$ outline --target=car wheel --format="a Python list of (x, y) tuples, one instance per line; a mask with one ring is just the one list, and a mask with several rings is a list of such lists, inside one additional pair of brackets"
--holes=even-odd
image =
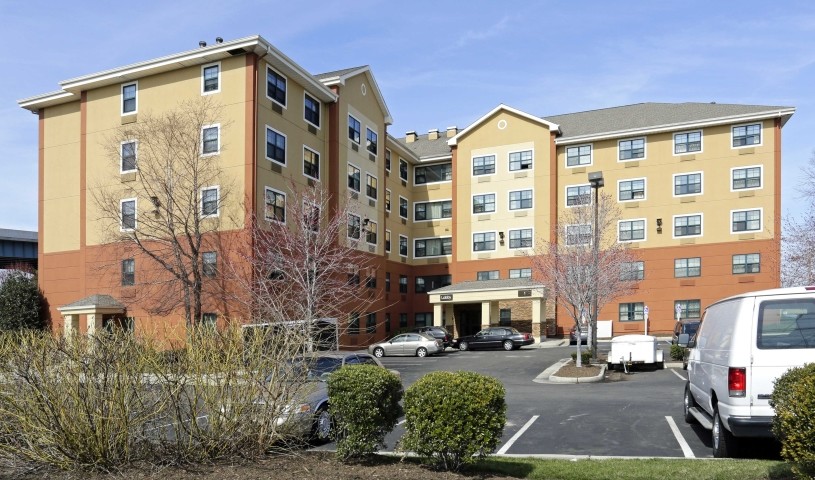
[(513, 350), (514, 346), (513, 342), (510, 340), (506, 340), (503, 342), (503, 346), (504, 350), (509, 351)]
[(576, 340), (571, 340), (570, 338), (569, 344), (572, 345), (576, 345)]
[(735, 456), (737, 448), (736, 439), (731, 432), (727, 431), (723, 425), (717, 407), (713, 414), (713, 426), (711, 431), (712, 437), (712, 444), (713, 456), (716, 458), (726, 458)]
[(467, 351), (469, 348), (468, 342), (460, 342), (459, 345), (459, 350), (463, 351)]
[(385, 352), (383, 348), (379, 347), (378, 347), (374, 349), (373, 354), (375, 357), (380, 358), (385, 356)]
[(697, 406), (695, 401), (692, 396), (689, 383), (686, 383), (684, 395), (683, 407), (684, 415), (684, 419), (686, 423), (696, 423), (696, 418), (690, 413), (690, 409)]
[(315, 442), (323, 443), (327, 442), (331, 439), (332, 421), (327, 406), (324, 406), (319, 408), (315, 415), (314, 422), (312, 429), (312, 437)]
[(416, 356), (419, 357), (426, 357), (428, 352), (427, 353), (427, 349), (423, 347), (421, 347), (416, 350)]

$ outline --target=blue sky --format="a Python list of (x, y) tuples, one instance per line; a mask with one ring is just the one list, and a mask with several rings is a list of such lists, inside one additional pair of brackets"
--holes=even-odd
[(395, 121), (389, 131), (395, 135), (455, 125), (463, 128), (502, 102), (534, 115), (545, 116), (643, 102), (707, 102), (794, 106), (798, 110), (783, 131), (783, 214), (800, 214), (802, 202), (795, 190), (801, 166), (811, 159), (815, 145), (815, 3), (810, 0), (774, 2), (745, 0), (739, 2), (693, 1), (446, 1), (297, 1), (188, 0), (131, 2), (88, 1), (0, 0), (0, 30), (3, 34), (0, 67), (0, 228), (37, 229), (37, 117), (18, 107), (17, 100), (58, 89), (58, 81), (198, 47), (198, 40), (233, 39), (259, 33), (312, 73), (370, 64)]

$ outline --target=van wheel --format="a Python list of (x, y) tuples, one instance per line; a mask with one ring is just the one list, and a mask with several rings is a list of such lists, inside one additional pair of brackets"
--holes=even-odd
[(696, 423), (696, 418), (690, 413), (690, 409), (697, 407), (696, 403), (692, 396), (689, 382), (687, 382), (685, 388), (683, 406), (684, 415), (684, 419), (687, 424)]
[(716, 458), (727, 458), (736, 456), (737, 444), (737, 440), (731, 433), (725, 429), (722, 422), (717, 407), (714, 411), (713, 426), (712, 431), (713, 456)]

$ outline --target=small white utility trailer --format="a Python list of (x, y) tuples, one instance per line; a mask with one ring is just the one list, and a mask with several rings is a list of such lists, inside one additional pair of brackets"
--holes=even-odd
[(608, 367), (610, 371), (620, 366), (627, 371), (632, 365), (651, 365), (660, 369), (664, 368), (663, 352), (658, 346), (658, 341), (655, 336), (636, 334), (617, 336), (611, 340), (611, 347), (608, 357)]

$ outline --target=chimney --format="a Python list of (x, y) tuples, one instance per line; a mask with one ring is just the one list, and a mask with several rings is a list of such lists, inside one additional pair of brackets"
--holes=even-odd
[(221, 37), (216, 37), (215, 41), (217, 43), (215, 44), (219, 44), (223, 43), (223, 38)]
[(415, 131), (410, 131), (406, 132), (406, 137), (405, 139), (406, 143), (412, 143), (416, 141), (417, 139), (417, 135)]
[(207, 43), (204, 41), (199, 41), (199, 47), (202, 48), (207, 46)]
[(428, 140), (437, 140), (439, 137), (439, 130), (437, 129), (430, 129), (428, 133)]
[(456, 126), (448, 126), (446, 130), (446, 136), (447, 138), (451, 138), (455, 136), (458, 132), (458, 130)]

